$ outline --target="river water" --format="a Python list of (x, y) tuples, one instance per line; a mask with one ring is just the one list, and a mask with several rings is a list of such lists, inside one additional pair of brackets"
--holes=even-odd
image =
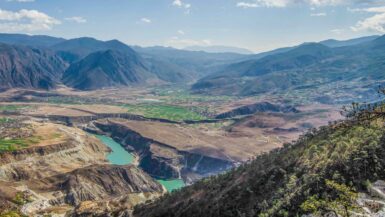
[[(134, 155), (124, 149), (119, 143), (115, 142), (112, 138), (102, 135), (95, 135), (96, 137), (106, 145), (111, 148), (112, 152), (107, 155), (107, 158), (111, 164), (120, 165), (128, 165), (133, 163), (135, 159)], [(185, 186), (185, 182), (181, 179), (169, 180), (164, 180), (158, 179), (157, 181), (161, 184), (170, 192), (181, 188)]]

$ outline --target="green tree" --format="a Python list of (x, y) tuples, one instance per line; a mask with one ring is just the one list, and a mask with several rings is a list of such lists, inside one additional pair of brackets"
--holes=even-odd
[(318, 215), (322, 215), (326, 213), (333, 212), (336, 216), (340, 215), (346, 217), (350, 217), (350, 212), (359, 210), (359, 205), (358, 207), (356, 203), (358, 196), (354, 189), (344, 184), (340, 184), (335, 182), (331, 180), (325, 180), (326, 187), (328, 192), (331, 192), (325, 198), (321, 198), (317, 195), (314, 195), (308, 198), (305, 202), (301, 204), (301, 208), (304, 212), (311, 213)]

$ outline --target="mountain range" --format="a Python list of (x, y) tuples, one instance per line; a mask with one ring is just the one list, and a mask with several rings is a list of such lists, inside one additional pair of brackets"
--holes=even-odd
[(229, 65), (225, 68), (203, 78), (193, 85), (192, 89), (197, 92), (213, 94), (236, 95), (246, 96), (274, 91), (279, 91), (291, 89), (306, 89), (317, 86), (328, 85), (334, 82), (346, 82), (361, 81), (369, 85), (379, 85), (384, 78), (383, 67), (383, 63), (385, 52), (385, 36), (377, 37), (373, 40), (355, 40), (364, 42), (348, 46), (335, 46), (331, 47), (327, 46), (322, 43), (306, 43), (289, 49), (283, 52), (277, 53), (260, 58), (248, 60)]
[(318, 43), (306, 43), (293, 47), (281, 48), (267, 52), (249, 55), (229, 52), (221, 53), (182, 50), (169, 47), (147, 47), (129, 46), (117, 40), (103, 41), (87, 37), (66, 40), (48, 36), (35, 36), (16, 34), (0, 34), (1, 51), (1, 88), (10, 88), (15, 87), (52, 89), (60, 83), (76, 89), (87, 90), (120, 86), (129, 86), (170, 83), (178, 83), (193, 84), (191, 90), (196, 93), (247, 96), (262, 93), (295, 89), (305, 89), (335, 82), (358, 82), (370, 86), (384, 78), (382, 71), (384, 66), (383, 62), (384, 52), (385, 36), (371, 36), (343, 41), (331, 40), (322, 41)]
[(86, 37), (68, 40), (46, 36), (37, 36), (6, 34), (0, 34), (0, 42), (4, 43), (0, 52), (2, 57), (1, 68), (2, 79), (0, 87), (5, 88), (19, 87), (24, 88), (35, 88), (50, 89), (62, 83), (70, 87), (82, 90), (86, 90), (118, 86), (127, 86), (171, 82), (176, 83), (189, 81), (193, 79), (190, 71), (186, 70), (175, 64), (158, 59), (148, 58), (144, 58), (130, 47), (118, 40), (102, 41)]

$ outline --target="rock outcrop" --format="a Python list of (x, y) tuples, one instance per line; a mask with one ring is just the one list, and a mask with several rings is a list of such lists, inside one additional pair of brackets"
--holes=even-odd
[(297, 113), (300, 111), (295, 108), (296, 107), (290, 106), (286, 106), (278, 105), (267, 102), (259, 102), (261, 103), (257, 103), (240, 107), (227, 112), (222, 113), (216, 116), (216, 118), (221, 119), (226, 118), (230, 118), (241, 115), (250, 115), (259, 112), (274, 112), (289, 113), (289, 112), (293, 113)]
[(125, 166), (109, 165), (94, 165), (83, 168), (80, 168), (65, 174), (61, 174), (39, 180), (32, 180), (29, 185), (31, 189), (38, 192), (50, 189), (51, 192), (61, 192), (61, 194), (56, 193), (56, 195), (62, 195), (49, 202), (52, 204), (59, 203), (63, 203), (75, 206), (79, 205), (85, 201), (106, 201), (117, 198), (127, 196), (130, 194), (146, 194), (159, 193), (159, 196), (164, 191), (162, 186), (148, 175), (138, 168), (132, 165)]

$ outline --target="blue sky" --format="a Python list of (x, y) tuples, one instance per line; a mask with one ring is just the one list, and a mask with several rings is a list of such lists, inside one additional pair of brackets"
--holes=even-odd
[(345, 39), (374, 34), (385, 34), (385, 0), (0, 0), (0, 31), (33, 34), (43, 34), (68, 38), (87, 36), (94, 37), (102, 40), (117, 39), (131, 45), (151, 46), (155, 45), (170, 46), (180, 48), (192, 45), (223, 45), (241, 47), (258, 52), (280, 47), (295, 45), (303, 42), (318, 41), (330, 38)]

